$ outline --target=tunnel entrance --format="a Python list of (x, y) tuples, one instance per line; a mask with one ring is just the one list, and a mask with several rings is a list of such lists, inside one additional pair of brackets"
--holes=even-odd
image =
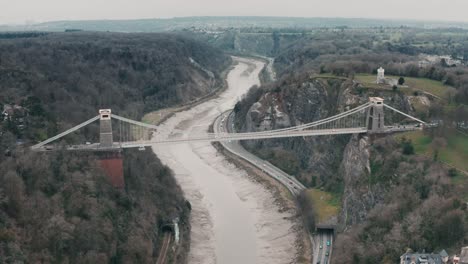
[(174, 233), (174, 226), (171, 222), (171, 224), (166, 224), (161, 227), (161, 232), (163, 233), (167, 232)]
[(316, 228), (316, 232), (320, 234), (324, 234), (329, 235), (334, 237), (336, 235), (336, 231), (335, 226), (329, 225), (317, 225)]

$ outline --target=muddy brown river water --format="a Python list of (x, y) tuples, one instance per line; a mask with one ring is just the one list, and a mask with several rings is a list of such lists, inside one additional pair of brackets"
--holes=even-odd
[[(162, 161), (174, 171), (177, 180), (192, 205), (191, 226), (191, 248), (189, 254), (189, 263), (203, 264), (218, 263), (222, 264), (293, 263), (297, 252), (295, 244), (297, 234), (293, 229), (295, 212), (291, 210), (283, 212), (279, 211), (279, 205), (275, 204), (273, 195), (265, 187), (251, 179), (244, 170), (237, 168), (226, 160), (210, 143), (188, 143), (153, 147), (154, 151)], [(159, 126), (157, 137), (186, 137), (200, 135), (207, 133), (208, 128), (215, 118), (228, 109), (232, 109), (237, 101), (245, 94), (251, 86), (260, 84), (259, 74), (265, 64), (258, 60), (234, 57), (237, 64), (227, 75), (228, 88), (218, 97), (198, 105), (186, 111), (179, 112)]]

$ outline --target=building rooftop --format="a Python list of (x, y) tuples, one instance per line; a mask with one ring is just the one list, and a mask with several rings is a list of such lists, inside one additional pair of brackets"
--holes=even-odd
[(442, 256), (440, 254), (428, 253), (404, 253), (400, 258), (400, 264), (443, 264), (442, 260)]
[(468, 263), (468, 245), (467, 247), (463, 247), (461, 251), (460, 258), (460, 263)]
[(444, 250), (443, 250), (439, 253), (442, 258), (444, 257), (448, 257), (448, 253)]

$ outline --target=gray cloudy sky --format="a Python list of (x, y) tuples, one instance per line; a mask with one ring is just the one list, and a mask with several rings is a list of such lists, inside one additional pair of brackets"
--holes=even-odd
[(468, 0), (334, 0), (0, 0), (0, 24), (11, 23), (39, 22), (58, 20), (112, 19), (163, 18), (181, 16), (285, 16), (308, 17), (354, 17), (377, 18), (402, 18), (432, 20), (468, 21)]

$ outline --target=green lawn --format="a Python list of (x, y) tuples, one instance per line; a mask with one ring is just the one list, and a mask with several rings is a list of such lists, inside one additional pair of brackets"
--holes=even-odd
[(340, 198), (335, 195), (331, 193), (322, 191), (317, 189), (307, 189), (307, 193), (312, 201), (317, 219), (316, 223), (321, 223), (326, 221), (333, 217), (338, 215), (340, 208), (340, 202), (341, 204)]
[[(448, 92), (455, 91), (455, 88), (448, 86), (443, 85), (441, 82), (428, 79), (424, 78), (419, 78), (405, 77), (405, 85), (409, 87), (399, 87), (400, 91), (407, 92), (411, 94), (415, 91), (423, 91), (432, 94), (441, 98), (445, 99)], [(379, 85), (375, 83), (376, 79), (376, 75), (364, 74), (356, 74), (355, 79), (363, 84), (363, 86), (367, 86), (373, 88), (387, 89), (390, 90), (393, 88), (386, 85)], [(399, 79), (399, 76), (386, 75), (387, 78)]]
[(317, 74), (310, 77), (315, 78), (332, 79), (347, 79), (346, 77), (340, 76), (335, 75), (331, 73), (324, 73), (320, 74)]
[[(468, 137), (463, 135), (459, 133), (453, 132), (453, 134), (447, 136), (447, 142), (446, 146), (441, 148), (438, 156), (439, 160), (445, 162), (450, 165), (465, 171), (468, 171)], [(434, 155), (434, 149), (432, 143), (433, 139), (429, 136), (425, 134), (421, 131), (413, 131), (397, 135), (396, 137), (400, 138), (404, 137), (411, 140), (415, 149), (416, 154), (425, 155), (431, 157)]]

